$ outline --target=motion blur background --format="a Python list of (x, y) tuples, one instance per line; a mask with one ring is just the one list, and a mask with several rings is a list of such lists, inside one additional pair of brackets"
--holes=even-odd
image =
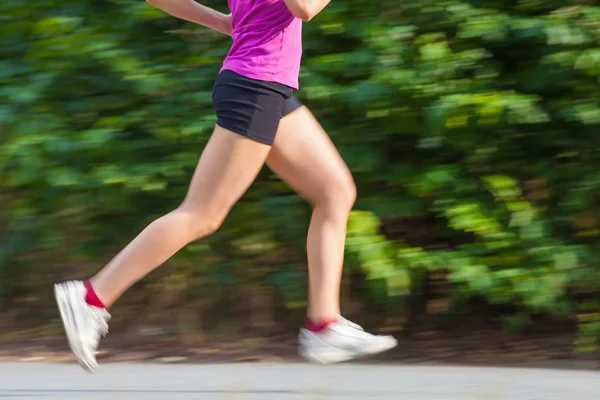
[[(299, 97), (312, 109), (332, 137), (355, 176), (360, 196), (350, 221), (342, 298), (344, 313), (369, 328), (395, 332), (402, 346), (382, 358), (415, 362), (517, 363), (564, 359), (597, 359), (600, 332), (600, 8), (595, 1), (525, 0), (336, 0), (304, 29), (305, 48)], [(170, 17), (141, 0), (15, 1), (0, 2), (0, 357), (46, 357), (67, 352), (50, 287), (57, 280), (86, 278), (96, 271), (152, 220), (177, 206), (183, 197), (193, 169), (216, 121), (211, 104), (212, 84), (230, 45), (230, 38)], [(126, 294), (113, 310), (112, 333), (104, 344), (104, 357), (152, 358), (176, 355), (182, 360), (277, 359), (295, 356), (294, 338), (306, 307), (306, 260), (304, 250), (310, 207), (265, 169), (217, 234), (190, 246)], [(226, 12), (226, 2), (210, 0), (202, 3)]]

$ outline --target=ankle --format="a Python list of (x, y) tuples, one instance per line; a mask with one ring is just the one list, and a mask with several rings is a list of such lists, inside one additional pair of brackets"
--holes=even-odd
[(337, 322), (337, 318), (327, 318), (325, 319), (321, 318), (315, 319), (307, 318), (305, 326), (305, 329), (311, 332), (316, 333), (321, 333), (331, 325)]
[(87, 282), (84, 282), (86, 290), (85, 302), (89, 305), (95, 307), (103, 309), (107, 309), (107, 308), (97, 295), (90, 281), (85, 281)]

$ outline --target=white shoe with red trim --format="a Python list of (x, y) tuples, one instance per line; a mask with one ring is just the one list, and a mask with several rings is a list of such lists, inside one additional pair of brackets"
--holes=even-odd
[(64, 326), (69, 345), (78, 363), (88, 372), (93, 372), (99, 367), (96, 358), (96, 352), (99, 345), (100, 338), (108, 334), (108, 322), (111, 317), (107, 310), (92, 306), (85, 302), (86, 290), (84, 283), (80, 281), (72, 281), (53, 285), (57, 303)]
[(329, 364), (342, 362), (361, 357), (381, 353), (389, 350), (397, 346), (398, 342), (393, 336), (381, 336), (368, 333), (360, 326), (345, 319), (340, 317), (338, 321), (328, 326), (324, 331), (317, 333), (312, 332), (306, 329), (301, 329), (299, 336), (299, 354), (304, 358), (310, 361), (323, 364)]

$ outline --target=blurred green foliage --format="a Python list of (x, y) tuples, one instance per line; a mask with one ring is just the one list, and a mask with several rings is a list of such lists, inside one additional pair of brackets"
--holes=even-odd
[[(453, 313), (467, 312), (470, 300), (483, 299), (490, 305), (509, 306), (503, 314), (508, 329), (522, 328), (537, 314), (571, 314), (580, 316), (579, 349), (594, 350), (599, 340), (600, 146), (596, 136), (600, 130), (600, 8), (587, 1), (414, 0), (410, 1), (335, 1), (304, 30), (305, 50), (299, 95), (319, 117), (354, 173), (360, 197), (349, 224), (348, 270), (360, 272), (368, 300), (389, 305), (388, 314), (407, 312), (400, 306), (431, 273), (443, 273), (450, 284)], [(56, 273), (80, 276), (94, 270), (152, 219), (178, 205), (215, 120), (211, 105), (212, 84), (230, 44), (229, 38), (172, 18), (139, 0), (27, 2), (22, 0), (0, 3), (0, 235), (0, 300), (5, 304), (33, 292)], [(301, 307), (305, 298), (305, 236), (310, 208), (265, 170), (217, 235), (183, 250), (174, 261), (185, 280), (179, 289), (215, 297), (233, 287), (242, 293), (262, 285), (272, 287), (285, 308)], [(224, 11), (222, 2), (212, 0), (204, 3)]]

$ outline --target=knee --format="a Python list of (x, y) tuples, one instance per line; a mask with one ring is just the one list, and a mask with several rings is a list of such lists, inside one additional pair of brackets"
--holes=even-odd
[(173, 212), (177, 213), (180, 217), (181, 225), (181, 229), (184, 230), (190, 241), (193, 241), (210, 235), (216, 232), (222, 224), (227, 214), (226, 210), (211, 210), (192, 207), (185, 204), (183, 204)]
[(357, 189), (354, 181), (351, 175), (348, 174), (343, 177), (330, 184), (323, 192), (321, 197), (318, 202), (323, 203), (330, 209), (338, 213), (346, 215), (350, 212), (353, 207), (357, 197)]
[(350, 176), (349, 180), (344, 187), (343, 192), (343, 198), (342, 203), (345, 210), (349, 213), (353, 208), (357, 198), (357, 188), (354, 180)]

